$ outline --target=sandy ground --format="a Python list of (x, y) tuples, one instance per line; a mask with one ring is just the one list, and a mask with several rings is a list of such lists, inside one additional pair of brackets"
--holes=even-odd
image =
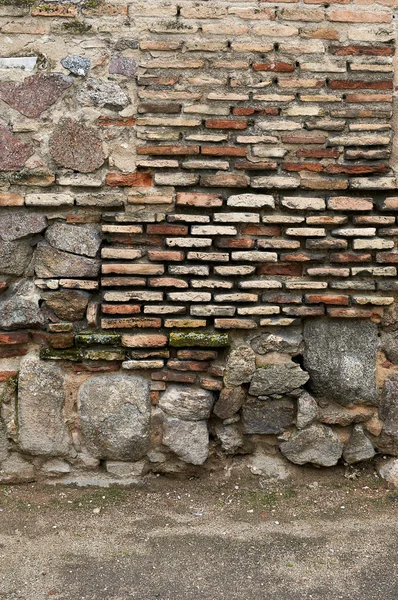
[(78, 488), (32, 484), (0, 488), (0, 600), (45, 600), (183, 600), (398, 600), (398, 490), (392, 490), (369, 469), (359, 470), (355, 479), (346, 479), (343, 467), (329, 470), (303, 469), (301, 480), (288, 483), (272, 483), (260, 477), (226, 473), (185, 481), (152, 476), (142, 485), (126, 488)]

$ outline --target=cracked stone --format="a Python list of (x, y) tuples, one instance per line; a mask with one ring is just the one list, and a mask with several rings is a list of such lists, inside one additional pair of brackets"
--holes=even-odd
[(91, 78), (89, 78), (81, 88), (78, 95), (78, 100), (84, 104), (94, 104), (94, 105), (113, 110), (121, 110), (129, 103), (129, 99), (122, 89), (118, 84), (111, 82), (105, 82)]
[(111, 57), (109, 68), (109, 74), (118, 74), (123, 75), (130, 78), (134, 76), (137, 70), (138, 66), (136, 61), (134, 58), (126, 57), (122, 55), (115, 55)]
[(49, 142), (50, 153), (54, 161), (60, 166), (80, 172), (87, 173), (94, 171), (104, 164), (104, 155), (102, 147), (102, 141), (97, 131), (78, 122), (71, 119), (64, 119), (56, 128)]
[(36, 74), (28, 77), (21, 83), (0, 83), (0, 99), (25, 116), (36, 118), (43, 112), (57, 101), (66, 89), (72, 85), (73, 81), (71, 78), (60, 73), (48, 73), (44, 74)]
[(62, 59), (61, 62), (62, 66), (66, 69), (72, 74), (78, 76), (86, 76), (90, 69), (91, 63), (90, 59), (76, 55), (72, 55), (74, 56), (69, 56)]
[(256, 370), (252, 379), (249, 391), (250, 394), (256, 396), (267, 396), (273, 394), (281, 394), (288, 393), (303, 385), (308, 381), (309, 377), (308, 373), (302, 370), (298, 364), (291, 361), (280, 365), (267, 365)]
[(239, 411), (246, 397), (246, 391), (241, 387), (224, 387), (221, 392), (219, 398), (216, 402), (213, 411), (220, 419), (229, 419)]
[(0, 171), (14, 171), (21, 170), (24, 166), (26, 161), (33, 154), (33, 149), (30, 144), (26, 144), (19, 140), (19, 138), (13, 134), (10, 128), (4, 122), (0, 121)]
[(33, 257), (33, 248), (28, 239), (13, 241), (4, 241), (0, 239), (0, 262), (2, 275), (14, 275), (19, 276), (23, 275), (25, 271), (28, 267)]
[(255, 353), (249, 346), (241, 346), (231, 351), (228, 357), (224, 379), (227, 386), (237, 386), (250, 381), (256, 369), (255, 360)]
[(318, 406), (315, 400), (311, 395), (306, 392), (302, 393), (297, 401), (297, 411), (296, 424), (298, 429), (302, 429), (306, 427), (312, 423), (316, 419), (318, 415)]
[(158, 406), (166, 413), (172, 417), (195, 421), (209, 418), (212, 408), (214, 400), (213, 394), (209, 391), (200, 388), (192, 387), (186, 387), (179, 385), (170, 385), (162, 395)]
[(64, 277), (87, 277), (89, 278), (97, 276), (100, 268), (100, 260), (85, 257), (57, 250), (42, 241), (37, 247), (35, 259), (35, 272), (37, 276), (41, 278)]
[(292, 400), (287, 399), (263, 401), (253, 398), (242, 407), (242, 416), (244, 428), (247, 434), (277, 434), (282, 432), (294, 423), (294, 405)]
[(347, 463), (352, 464), (373, 458), (375, 455), (375, 451), (369, 439), (365, 434), (361, 425), (355, 425), (351, 435), (343, 451), (343, 458)]
[(163, 444), (171, 449), (179, 458), (185, 462), (196, 465), (201, 465), (207, 460), (209, 449), (209, 437), (206, 421), (184, 421), (177, 418), (167, 418), (163, 425)]

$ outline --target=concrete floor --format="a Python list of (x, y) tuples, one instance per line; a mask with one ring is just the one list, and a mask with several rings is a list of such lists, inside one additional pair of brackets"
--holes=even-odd
[(398, 600), (398, 492), (391, 489), (370, 470), (361, 472), (355, 480), (345, 478), (343, 469), (336, 468), (326, 472), (313, 469), (303, 470), (304, 475), (299, 481), (281, 484), (250, 476), (207, 476), (201, 480), (179, 481), (162, 478), (150, 478), (145, 485), (125, 489), (75, 488), (32, 484), (0, 488), (0, 600), (41, 600), (52, 598), (59, 600), (328, 600)]

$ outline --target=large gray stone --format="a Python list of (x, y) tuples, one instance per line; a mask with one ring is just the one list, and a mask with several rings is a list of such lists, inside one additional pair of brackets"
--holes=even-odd
[(0, 239), (0, 271), (2, 275), (9, 275), (20, 276), (24, 274), (32, 259), (34, 250), (30, 243), (30, 241), (25, 239), (17, 241), (4, 241)]
[(170, 385), (162, 395), (159, 402), (160, 407), (168, 416), (191, 421), (198, 421), (209, 418), (213, 406), (214, 398), (212, 392), (199, 388), (180, 385)]
[(86, 76), (90, 70), (91, 62), (88, 58), (76, 55), (71, 55), (60, 60), (63, 67), (68, 70), (72, 74), (78, 76)]
[(290, 354), (299, 354), (303, 349), (303, 338), (301, 330), (295, 329), (275, 328), (275, 330), (270, 333), (266, 333), (256, 336), (251, 342), (252, 348), (259, 354), (265, 354), (269, 352), (276, 352)]
[(209, 439), (207, 425), (206, 421), (185, 421), (175, 418), (168, 418), (164, 420), (163, 429), (163, 444), (171, 449), (179, 458), (185, 462), (196, 465), (201, 465), (207, 460), (209, 449)]
[(89, 225), (79, 226), (56, 222), (47, 229), (46, 234), (46, 239), (50, 245), (57, 249), (79, 255), (84, 255), (90, 257), (95, 257), (101, 244), (101, 238), (97, 225)]
[(244, 445), (244, 437), (242, 433), (241, 428), (238, 424), (235, 423), (226, 425), (219, 423), (215, 427), (215, 433), (221, 444), (222, 450), (227, 454), (234, 454), (238, 452), (240, 448)]
[(40, 295), (39, 291), (32, 281), (28, 280), (21, 280), (13, 285), (1, 296), (0, 303), (0, 329), (6, 330), (10, 330), (33, 326), (37, 326), (42, 327), (45, 323), (45, 319), (39, 307)]
[(18, 409), (19, 443), (21, 450), (33, 455), (62, 456), (68, 454), (70, 447), (70, 436), (63, 415), (63, 410), (65, 402), (64, 379), (61, 371), (58, 367), (45, 363), (34, 356), (27, 356), (22, 361), (19, 375), (18, 388)]
[(100, 267), (100, 260), (73, 254), (55, 249), (45, 243), (40, 243), (37, 248), (35, 258), (35, 271), (37, 276), (45, 278), (60, 277), (85, 277), (92, 278), (98, 275)]
[(293, 424), (294, 420), (294, 405), (292, 400), (286, 399), (264, 401), (252, 399), (243, 406), (242, 411), (242, 416), (244, 429), (247, 434), (279, 434)]
[(314, 424), (307, 428), (300, 430), (289, 440), (280, 444), (280, 449), (282, 453), (287, 459), (296, 464), (301, 464), (312, 463), (321, 466), (334, 466), (342, 455), (343, 447), (338, 437), (331, 428), (324, 425)]
[(311, 387), (315, 395), (346, 405), (363, 403), (377, 404), (376, 371), (376, 352), (378, 344), (377, 325), (363, 320), (352, 320), (338, 319), (334, 320), (320, 319), (311, 319), (306, 322), (304, 329), (305, 350), (304, 355), (304, 366), (310, 375)]
[(255, 360), (255, 352), (248, 346), (240, 346), (240, 347), (233, 349), (230, 353), (228, 357), (224, 379), (227, 386), (237, 386), (250, 381), (256, 369)]
[(274, 365), (270, 365), (257, 369), (253, 376), (249, 390), (250, 394), (256, 396), (264, 396), (274, 394), (281, 394), (288, 393), (298, 388), (303, 385), (309, 380), (309, 374), (302, 370), (298, 364), (291, 361), (286, 363)]
[(388, 360), (394, 363), (398, 363), (398, 331), (388, 331), (390, 332), (385, 332), (381, 335), (380, 340), (380, 347), (384, 352)]
[(352, 464), (373, 458), (375, 455), (375, 451), (369, 439), (365, 434), (361, 425), (355, 425), (349, 440), (345, 446), (343, 452), (343, 458), (347, 463)]
[(379, 409), (379, 413), (381, 418), (384, 422), (383, 430), (385, 434), (392, 436), (398, 440), (398, 373), (392, 373), (386, 380), (383, 387)]
[(144, 456), (149, 446), (150, 403), (149, 394), (149, 384), (147, 380), (138, 376), (114, 375), (105, 375), (90, 378), (80, 387), (78, 399), (81, 428), (85, 445), (92, 455), (96, 458), (115, 460), (138, 460)]
[(315, 400), (308, 392), (304, 392), (297, 400), (297, 408), (296, 425), (298, 429), (302, 429), (306, 427), (312, 423), (316, 419), (318, 415), (318, 406)]
[(41, 232), (46, 228), (47, 222), (45, 215), (32, 213), (23, 211), (10, 210), (2, 212), (0, 223), (0, 238), (5, 241), (14, 241), (27, 236), (34, 235)]
[(16, 452), (12, 452), (9, 456), (0, 466), (0, 483), (21, 483), (35, 480), (35, 470), (33, 465)]
[(118, 84), (111, 82), (98, 80), (90, 77), (81, 88), (78, 95), (78, 99), (83, 105), (93, 104), (102, 108), (106, 108), (117, 111), (123, 109), (129, 102), (128, 97)]
[(246, 391), (240, 386), (238, 387), (229, 387), (223, 388), (217, 401), (214, 406), (214, 412), (220, 419), (228, 419), (237, 413), (240, 409), (246, 397)]

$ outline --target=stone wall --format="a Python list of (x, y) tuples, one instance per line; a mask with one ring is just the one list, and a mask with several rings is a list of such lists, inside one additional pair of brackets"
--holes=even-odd
[(259, 452), (280, 453), (292, 463), (326, 466), (370, 460), (378, 453), (398, 456), (398, 312), (396, 306), (398, 252), (396, 150), (393, 142), (395, 25), (394, 0), (265, 1), (255, 0), (190, 0), (37, 2), (33, 0), (0, 0), (0, 482), (56, 476), (69, 480), (101, 472), (105, 478), (128, 481), (147, 472), (198, 472), (252, 459)]

